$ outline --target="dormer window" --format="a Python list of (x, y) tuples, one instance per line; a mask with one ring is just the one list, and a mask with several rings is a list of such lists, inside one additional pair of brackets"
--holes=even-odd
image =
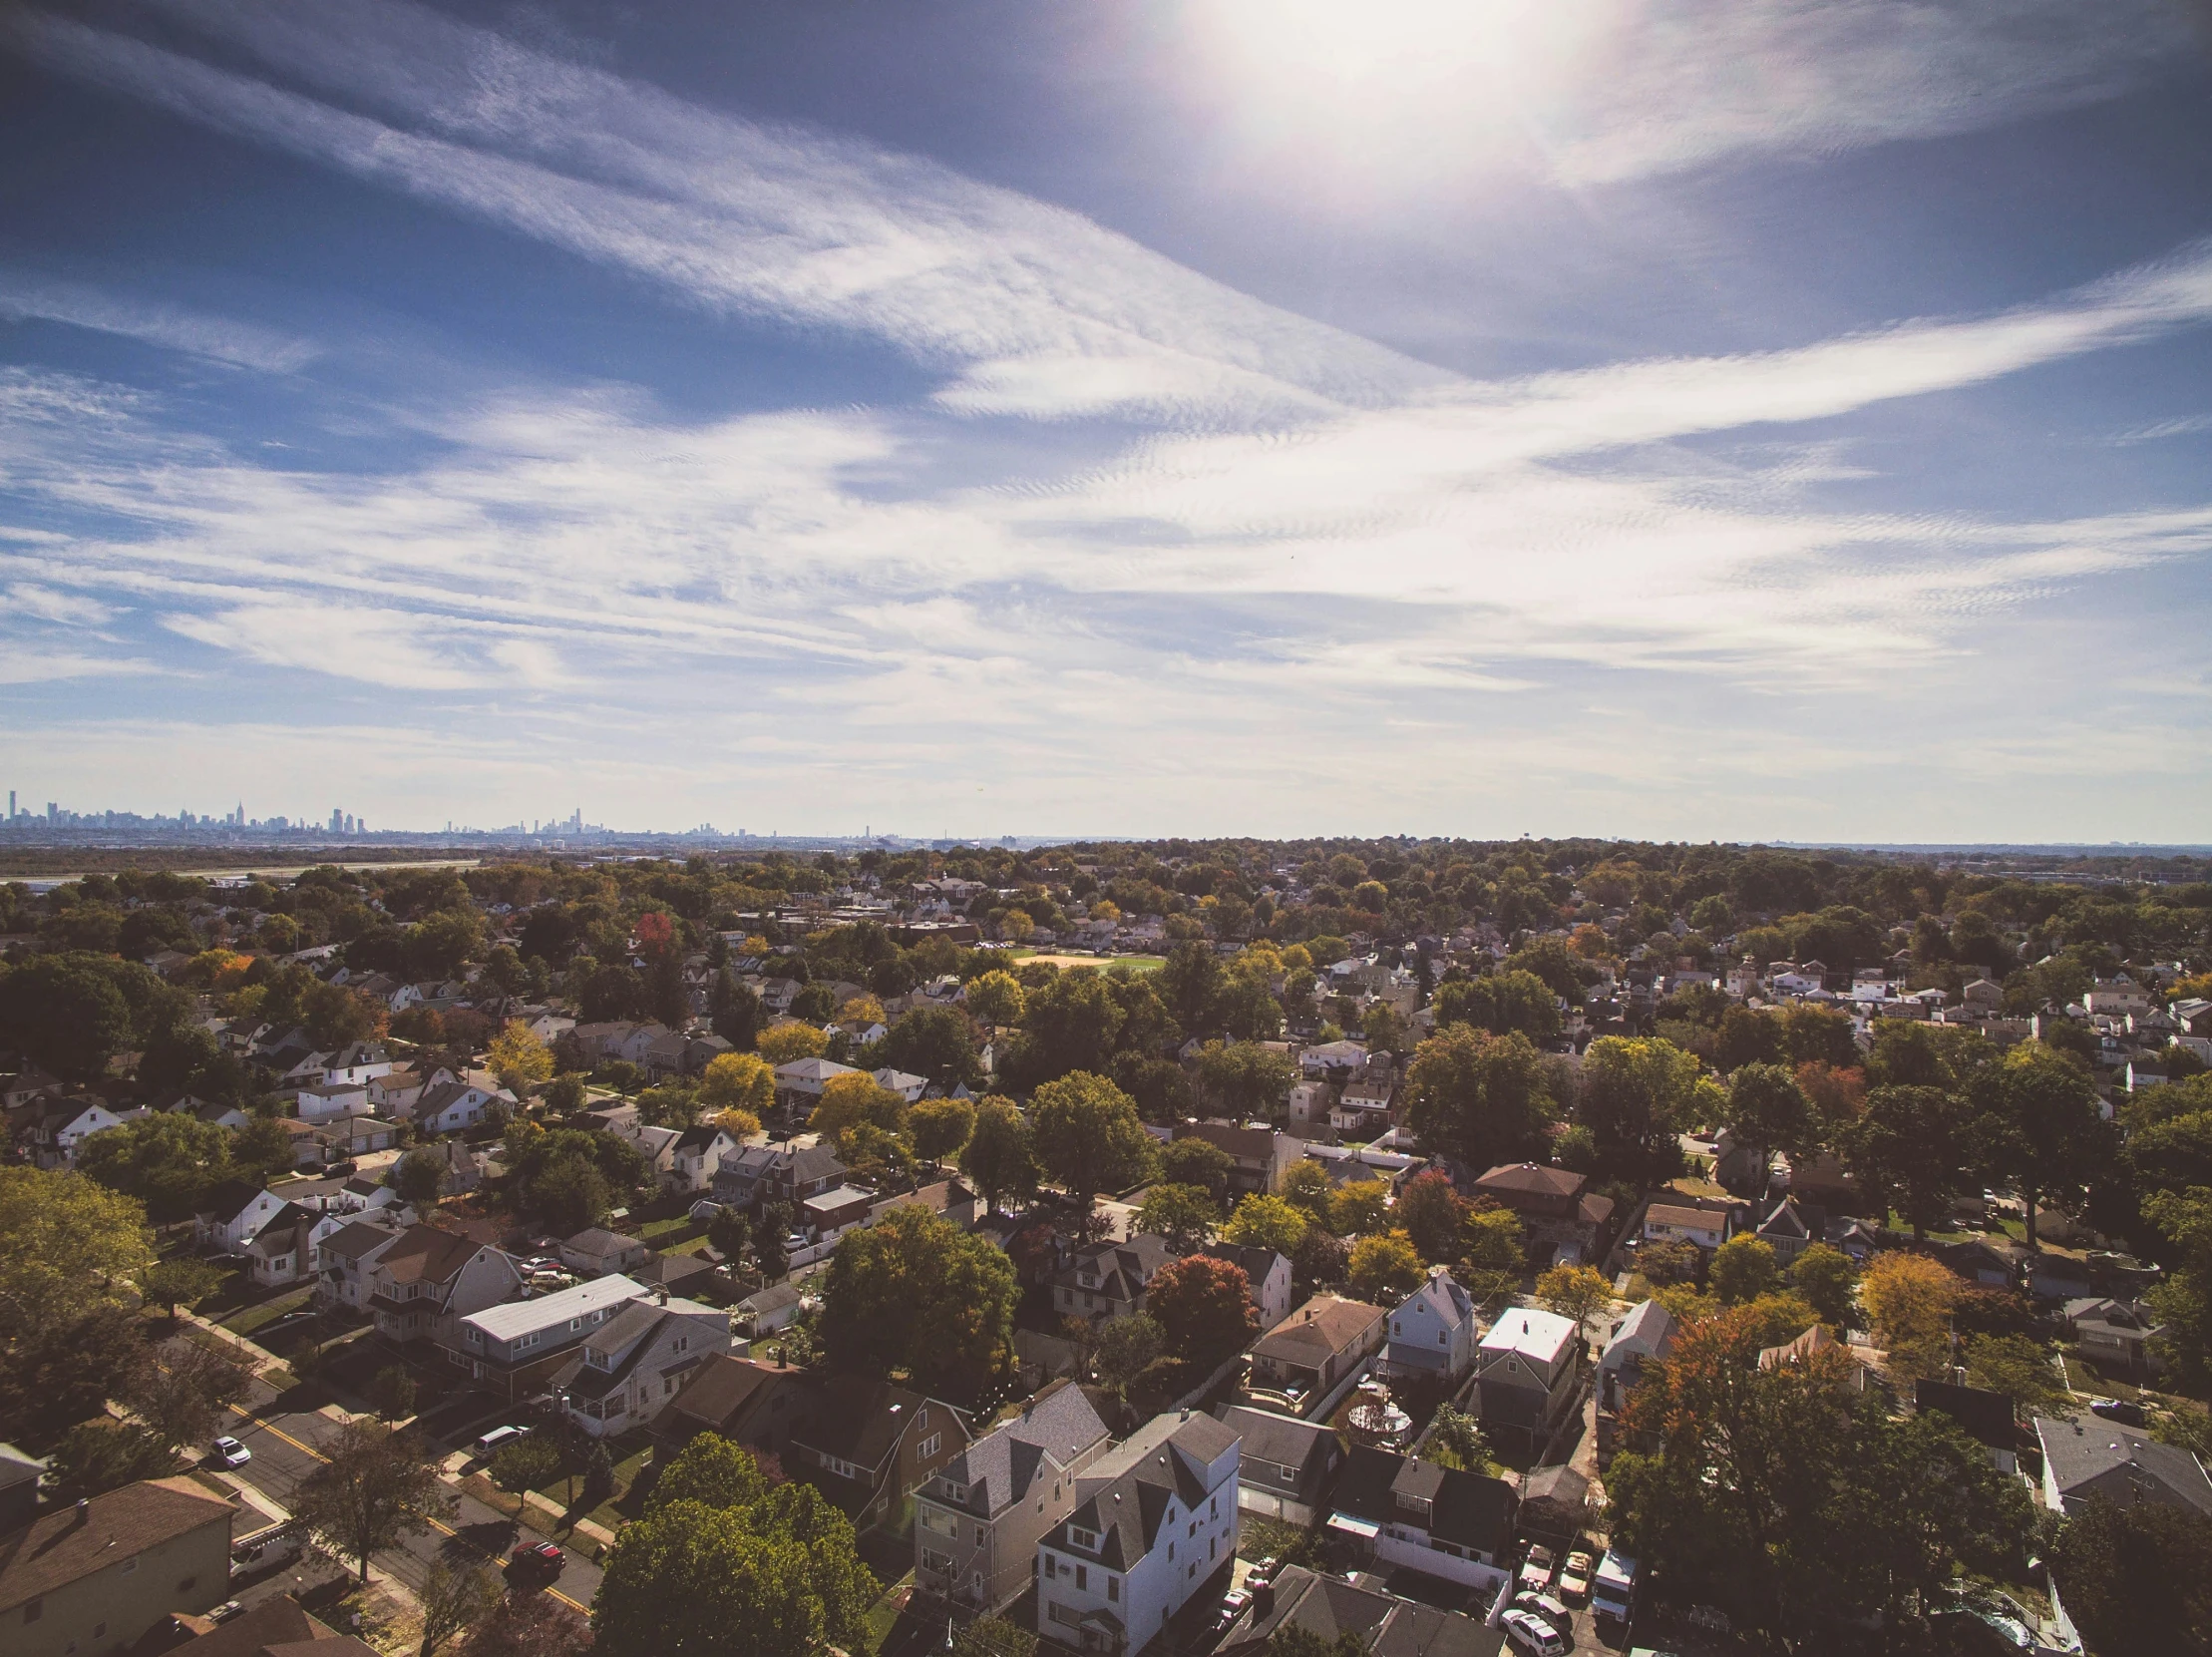
[(1071, 1525), (1068, 1532), (1070, 1545), (1089, 1551), (1095, 1550), (1098, 1545), (1098, 1536), (1096, 1532)]

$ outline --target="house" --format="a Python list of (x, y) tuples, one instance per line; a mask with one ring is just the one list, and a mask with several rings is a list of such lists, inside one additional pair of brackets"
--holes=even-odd
[(331, 1232), (311, 1240), (315, 1277), (314, 1296), (317, 1304), (364, 1312), (370, 1292), (369, 1269), (377, 1257), (400, 1240), (404, 1232), (398, 1227), (361, 1219), (338, 1220)]
[(1229, 1191), (1234, 1195), (1271, 1193), (1280, 1187), (1284, 1173), (1304, 1155), (1303, 1141), (1268, 1127), (1248, 1127), (1226, 1122), (1179, 1122), (1172, 1133), (1175, 1140), (1195, 1138), (1214, 1145), (1233, 1160), (1227, 1178)]
[(779, 1453), (812, 1408), (813, 1392), (805, 1371), (724, 1353), (710, 1356), (692, 1372), (651, 1424), (655, 1439), (674, 1449), (708, 1431), (755, 1450)]
[(1484, 1432), (1498, 1445), (1516, 1444), (1534, 1452), (1552, 1436), (1576, 1399), (1582, 1332), (1567, 1317), (1531, 1308), (1511, 1308), (1502, 1315), (1477, 1346), (1477, 1410)]
[(1347, 1453), (1326, 1528), (1354, 1551), (1381, 1565), (1409, 1569), (1487, 1594), (1510, 1574), (1519, 1494), (1507, 1481), (1356, 1444)]
[(1328, 1295), (1316, 1295), (1304, 1303), (1255, 1345), (1246, 1391), (1261, 1405), (1281, 1408), (1290, 1415), (1309, 1415), (1321, 1407), (1340, 1384), (1346, 1383), (1385, 1342), (1389, 1316), (1381, 1307)]
[(2065, 1301), (2062, 1320), (2085, 1355), (2130, 1377), (2149, 1378), (2162, 1367), (2153, 1341), (2164, 1332), (2142, 1305), (2098, 1297), (2083, 1297)]
[(476, 1081), (454, 1080), (427, 1086), (410, 1108), (418, 1134), (455, 1133), (481, 1124), (489, 1117), (496, 1117), (518, 1102), (505, 1088), (490, 1088)]
[(777, 1104), (801, 1121), (809, 1115), (828, 1081), (839, 1075), (859, 1073), (855, 1067), (819, 1057), (809, 1057), (790, 1061), (775, 1068), (775, 1092)]
[(287, 1202), (256, 1230), (243, 1249), (252, 1281), (260, 1287), (276, 1287), (311, 1277), (310, 1234), (321, 1216), (298, 1203)]
[(733, 1321), (738, 1333), (757, 1339), (787, 1327), (800, 1315), (805, 1297), (799, 1286), (788, 1282), (769, 1286), (739, 1302), (734, 1310)]
[(2212, 1479), (2194, 1455), (2182, 1447), (2159, 1444), (2142, 1431), (2091, 1415), (2070, 1421), (2039, 1417), (2032, 1424), (2044, 1455), (2041, 1492), (2045, 1505), (2053, 1511), (2074, 1513), (2091, 1498), (2100, 1496), (2123, 1508), (2143, 1502), (2163, 1502), (2212, 1516)]
[(843, 1184), (805, 1198), (799, 1205), (799, 1223), (802, 1229), (819, 1241), (828, 1241), (855, 1227), (866, 1223), (880, 1199), (877, 1193), (864, 1187)]
[(737, 1153), (740, 1145), (728, 1132), (711, 1124), (699, 1124), (683, 1130), (670, 1147), (668, 1163), (662, 1173), (662, 1181), (667, 1188), (688, 1193), (702, 1192), (708, 1189), (724, 1157)]
[(317, 1127), (316, 1134), (324, 1162), (352, 1160), (369, 1153), (393, 1148), (398, 1145), (403, 1129), (400, 1123), (372, 1115), (353, 1115)]
[[(438, 1335), (438, 1343), (449, 1363), (469, 1376), (475, 1385), (512, 1404), (541, 1390), (565, 1366), (571, 1353), (620, 1316), (625, 1307), (650, 1295), (643, 1286), (617, 1274), (591, 1280), (538, 1298), (496, 1304), (455, 1319)], [(718, 1320), (723, 1315), (702, 1307)]]
[(363, 1083), (344, 1081), (332, 1083), (311, 1081), (299, 1086), (293, 1096), (294, 1107), (299, 1120), (312, 1124), (326, 1123), (346, 1116), (373, 1114), (367, 1086)]
[(257, 1230), (285, 1207), (285, 1201), (266, 1189), (243, 1181), (230, 1180), (217, 1184), (202, 1197), (193, 1221), (194, 1244), (217, 1253), (240, 1253)]
[(267, 1598), (217, 1624), (209, 1617), (179, 1613), (174, 1618), (177, 1632), (185, 1636), (183, 1644), (170, 1644), (169, 1631), (158, 1628), (148, 1638), (179, 1657), (377, 1657), (376, 1648), (354, 1636), (343, 1634), (309, 1614), (289, 1593)]
[(69, 1097), (46, 1102), (31, 1115), (22, 1135), (39, 1167), (50, 1170), (73, 1166), (80, 1146), (91, 1135), (147, 1114), (145, 1110), (116, 1109), (105, 1103), (87, 1097)]
[(1716, 1251), (1729, 1235), (1729, 1211), (1722, 1209), (1707, 1209), (1682, 1205), (1654, 1203), (1647, 1208), (1642, 1231), (1643, 1241), (1647, 1244), (1689, 1243), (1708, 1253)]
[(1958, 1243), (1934, 1245), (1932, 1252), (1954, 1273), (1970, 1282), (1989, 1287), (2012, 1289), (2021, 1287), (2032, 1258), (2025, 1248), (2008, 1242), (2003, 1244), (1978, 1239)]
[(1368, 1056), (1366, 1047), (1362, 1043), (1346, 1039), (1306, 1046), (1300, 1053), (1298, 1059), (1300, 1071), (1307, 1077), (1326, 1080), (1341, 1080), (1365, 1068)]
[(450, 1138), (433, 1142), (426, 1147), (444, 1164), (439, 1190), (441, 1197), (464, 1195), (476, 1190), (482, 1183), (484, 1158), (461, 1138)]
[(897, 1094), (910, 1105), (920, 1101), (927, 1085), (927, 1077), (887, 1067), (872, 1071), (872, 1078), (879, 1086)]
[(1656, 1300), (1646, 1300), (1615, 1322), (1598, 1364), (1598, 1398), (1601, 1411), (1617, 1412), (1624, 1407), (1627, 1397), (1642, 1380), (1645, 1366), (1666, 1354), (1678, 1332), (1678, 1322), (1669, 1311)]
[(1061, 1381), (1028, 1400), (1018, 1418), (971, 1442), (917, 1491), (915, 1524), (917, 1590), (975, 1614), (993, 1614), (1021, 1596), (1032, 1583), (1039, 1541), (1072, 1511), (1076, 1498), (1076, 1476), (1109, 1450), (1110, 1434), (1089, 1397), (1075, 1384)]
[(1274, 1250), (1216, 1241), (1203, 1251), (1208, 1256), (1234, 1264), (1245, 1272), (1261, 1331), (1271, 1329), (1288, 1316), (1293, 1302), (1293, 1268), (1289, 1258)]
[(135, 1482), (48, 1513), (0, 1538), (0, 1647), (12, 1657), (63, 1657), (119, 1651), (133, 1646), (175, 1612), (200, 1612), (228, 1598), (231, 1531), (237, 1505), (184, 1476)]
[(2002, 1394), (1947, 1382), (1918, 1378), (1914, 1388), (1915, 1411), (1945, 1415), (1969, 1437), (1983, 1446), (1998, 1469), (2009, 1474), (2018, 1472), (2019, 1432), (2011, 1399)]
[(791, 1434), (785, 1459), (787, 1473), (815, 1484), (860, 1528), (900, 1524), (906, 1497), (959, 1453), (973, 1438), (964, 1420), (954, 1408), (892, 1384), (852, 1375), (833, 1375), (820, 1382), (811, 1419)]
[(635, 1280), (649, 1289), (664, 1290), (670, 1295), (695, 1300), (714, 1294), (718, 1287), (717, 1267), (712, 1261), (700, 1255), (670, 1254), (655, 1256), (628, 1274)]
[(751, 1215), (768, 1203), (796, 1204), (842, 1184), (848, 1171), (830, 1147), (818, 1143), (804, 1146), (784, 1143), (743, 1147), (735, 1157), (724, 1156), (710, 1182), (713, 1201)]
[(1308, 1528), (1322, 1515), (1343, 1461), (1343, 1443), (1325, 1423), (1309, 1422), (1244, 1406), (1224, 1405), (1217, 1417), (1241, 1438), (1238, 1502), (1248, 1512)]
[(398, 1344), (444, 1337), (455, 1320), (510, 1299), (521, 1292), (524, 1280), (515, 1262), (504, 1253), (460, 1233), (414, 1224), (395, 1243), (366, 1263), (366, 1305), (382, 1338)]
[(37, 1512), (39, 1480), (48, 1467), (48, 1461), (30, 1455), (12, 1445), (0, 1444), (0, 1537), (31, 1521)]
[(1064, 1317), (1084, 1317), (1097, 1324), (1142, 1310), (1145, 1290), (1154, 1275), (1176, 1257), (1165, 1239), (1149, 1234), (1139, 1234), (1122, 1243), (1094, 1243), (1077, 1254), (1072, 1265), (1052, 1278), (1053, 1308)]
[(325, 1160), (321, 1136), (323, 1130), (314, 1124), (287, 1117), (278, 1117), (274, 1119), (278, 1130), (286, 1135), (291, 1165), (296, 1171), (318, 1165)]
[(588, 1228), (559, 1243), (557, 1252), (562, 1264), (588, 1277), (603, 1277), (626, 1272), (645, 1263), (652, 1251), (639, 1239), (628, 1237), (600, 1228)]
[(1369, 1578), (1357, 1583), (1294, 1565), (1284, 1565), (1247, 1618), (1232, 1628), (1217, 1651), (1218, 1657), (1264, 1657), (1282, 1629), (1300, 1629), (1328, 1647), (1347, 1635), (1374, 1657), (1498, 1657), (1508, 1650), (1503, 1633), (1475, 1616), (1446, 1610), (1385, 1592)]
[(1443, 1381), (1457, 1381), (1473, 1365), (1476, 1337), (1476, 1307), (1470, 1295), (1452, 1279), (1446, 1266), (1433, 1266), (1425, 1282), (1392, 1311), (1381, 1373), (1394, 1377), (1425, 1377)]
[(1773, 1250), (1778, 1264), (1787, 1269), (1807, 1247), (1823, 1238), (1826, 1227), (1825, 1210), (1809, 1203), (1802, 1203), (1793, 1196), (1778, 1201), (1756, 1229), (1756, 1236)]
[(1045, 1535), (1037, 1550), (1038, 1633), (1065, 1645), (1101, 1653), (1135, 1654), (1152, 1642), (1190, 1599), (1211, 1586), (1235, 1555), (1239, 1530), (1238, 1482), (1239, 1441), (1233, 1430), (1207, 1416), (1182, 1413), (1157, 1417), (1078, 1476), (1075, 1505), (1065, 1519)]
[[(370, 1079), (366, 1085), (372, 1109), (381, 1114), (388, 1111), (395, 1113), (410, 1110), (431, 1080), (417, 1068), (395, 1068), (383, 1076)], [(447, 1079), (453, 1079), (449, 1071), (439, 1071)]]
[(569, 1417), (591, 1438), (611, 1437), (649, 1425), (674, 1398), (689, 1374), (708, 1358), (728, 1352), (731, 1343), (728, 1313), (671, 1295), (663, 1288), (621, 1307), (614, 1317), (588, 1335), (578, 1353), (553, 1375), (552, 1386)]

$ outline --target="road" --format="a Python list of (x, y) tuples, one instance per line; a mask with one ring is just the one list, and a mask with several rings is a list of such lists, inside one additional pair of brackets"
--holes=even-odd
[[(337, 1434), (341, 1424), (315, 1412), (278, 1412), (273, 1394), (257, 1383), (251, 1407), (231, 1406), (235, 1419), (231, 1433), (252, 1451), (252, 1459), (233, 1474), (289, 1512), (298, 1486), (324, 1457), (316, 1448)], [(459, 1490), (447, 1480), (455, 1504), (445, 1518), (432, 1518), (430, 1530), (407, 1534), (396, 1548), (372, 1554), (372, 1564), (419, 1591), (433, 1562), (475, 1560), (500, 1564), (521, 1534), (514, 1518)], [(555, 1599), (588, 1613), (602, 1577), (596, 1564), (572, 1552), (556, 1585), (548, 1590)]]

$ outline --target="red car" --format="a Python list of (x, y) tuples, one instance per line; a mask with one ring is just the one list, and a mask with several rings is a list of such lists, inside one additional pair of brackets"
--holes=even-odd
[(565, 1555), (559, 1547), (550, 1542), (518, 1544), (510, 1553), (508, 1565), (511, 1576), (550, 1582), (558, 1576), (565, 1564)]

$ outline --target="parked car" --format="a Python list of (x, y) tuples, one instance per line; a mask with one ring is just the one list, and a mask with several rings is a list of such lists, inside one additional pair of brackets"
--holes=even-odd
[(1573, 1612), (1558, 1599), (1547, 1593), (1523, 1591), (1513, 1599), (1511, 1608), (1531, 1612), (1561, 1629), (1571, 1627)]
[(358, 1163), (350, 1158), (337, 1161), (325, 1163), (323, 1173), (325, 1177), (348, 1177), (358, 1172)]
[(1592, 1556), (1587, 1551), (1577, 1550), (1569, 1554), (1559, 1580), (1561, 1597), (1578, 1602), (1589, 1597), (1591, 1586), (1591, 1579), (1595, 1566)]
[(1549, 1587), (1556, 1559), (1549, 1547), (1542, 1543), (1532, 1546), (1518, 1574), (1518, 1586), (1523, 1589), (1541, 1592)]
[(1567, 1642), (1548, 1622), (1526, 1611), (1508, 1610), (1499, 1618), (1509, 1640), (1517, 1647), (1541, 1657), (1564, 1657), (1570, 1648)]
[(213, 1457), (225, 1468), (236, 1468), (251, 1461), (251, 1450), (235, 1438), (225, 1436), (216, 1438), (212, 1445)]
[(488, 1458), (504, 1445), (527, 1436), (525, 1429), (512, 1425), (504, 1425), (488, 1432), (477, 1439), (471, 1447), (473, 1454)]
[(1225, 1596), (1214, 1624), (1213, 1632), (1217, 1634), (1225, 1632), (1232, 1627), (1252, 1603), (1253, 1595), (1244, 1589), (1235, 1589)]
[(1247, 1572), (1245, 1580), (1247, 1588), (1267, 1585), (1273, 1581), (1281, 1566), (1281, 1560), (1273, 1555), (1268, 1555), (1251, 1564)]
[(231, 1552), (231, 1572), (234, 1579), (294, 1562), (305, 1552), (305, 1537), (294, 1524), (287, 1523), (269, 1527), (245, 1537), (233, 1545)]
[(2148, 1415), (2139, 1405), (2123, 1401), (2099, 1398), (2092, 1400), (2089, 1407), (2092, 1414), (2104, 1419), (2111, 1420), (2136, 1428), (2146, 1428), (2150, 1425)]
[(565, 1562), (564, 1552), (553, 1542), (520, 1543), (510, 1552), (508, 1570), (511, 1578), (550, 1582), (560, 1574)]
[(240, 1615), (245, 1609), (239, 1600), (229, 1600), (215, 1607), (206, 1613), (209, 1621), (219, 1625)]

